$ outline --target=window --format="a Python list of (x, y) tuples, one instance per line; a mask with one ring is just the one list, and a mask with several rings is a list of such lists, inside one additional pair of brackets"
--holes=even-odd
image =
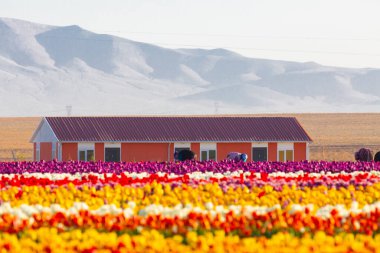
[(86, 161), (86, 158), (85, 160), (86, 154), (85, 156), (86, 152), (87, 151), (79, 151), (79, 160), (82, 161)]
[(115, 148), (111, 147), (113, 148), (105, 148), (105, 161), (108, 162), (120, 162), (120, 148)]
[(287, 150), (285, 151), (286, 155), (286, 160), (289, 161), (293, 161), (293, 150)]
[(216, 160), (216, 150), (209, 150), (209, 160)]
[(201, 161), (212, 160), (216, 160), (216, 143), (200, 143), (200, 151), (201, 155), (200, 159)]
[(94, 150), (80, 150), (79, 153), (79, 160), (82, 161), (94, 161)]
[(284, 162), (287, 161), (293, 161), (294, 145), (293, 143), (278, 143), (278, 161)]
[(208, 152), (206, 151), (201, 151), (201, 161), (203, 161), (207, 160), (208, 156)]
[(202, 150), (201, 153), (201, 161), (212, 160), (216, 160), (216, 150)]
[(293, 150), (279, 150), (279, 161), (283, 162), (286, 161), (293, 161)]
[(80, 161), (94, 161), (95, 157), (94, 156), (94, 144), (92, 143), (79, 143), (78, 146), (78, 157)]
[(252, 160), (255, 161), (267, 161), (267, 147), (253, 147), (252, 150)]
[(87, 150), (87, 157), (86, 155), (87, 161), (94, 161), (95, 159), (94, 154), (94, 150)]

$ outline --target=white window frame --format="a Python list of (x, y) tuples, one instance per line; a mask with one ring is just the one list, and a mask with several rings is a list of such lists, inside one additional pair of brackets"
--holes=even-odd
[(264, 147), (268, 148), (268, 143), (258, 142), (253, 142), (252, 144), (252, 148), (255, 147)]
[(268, 143), (266, 142), (253, 142), (251, 145), (251, 161), (253, 161), (253, 148), (266, 148), (267, 150), (267, 155), (266, 153), (267, 161), (269, 160), (269, 152)]
[(217, 144), (215, 143), (200, 143), (200, 148), (199, 161), (202, 161), (202, 151), (207, 151), (207, 159), (205, 160), (209, 160), (210, 159), (209, 156), (209, 151), (211, 150), (215, 150), (215, 161), (217, 161)]
[(279, 153), (280, 151), (284, 151), (285, 159), (286, 161), (286, 151), (287, 151), (291, 150), (292, 152), (292, 160), (290, 161), (294, 161), (294, 143), (278, 143), (277, 146), (277, 161), (279, 161)]
[(95, 155), (95, 144), (93, 143), (78, 143), (78, 160), (80, 160), (80, 154), (81, 150), (83, 152), (84, 150), (85, 154), (85, 160), (83, 161), (88, 161), (87, 158), (87, 154), (88, 150), (92, 150), (94, 153), (94, 157)]
[(178, 142), (174, 143), (174, 150), (177, 148), (187, 148), (191, 149), (191, 143), (189, 142)]

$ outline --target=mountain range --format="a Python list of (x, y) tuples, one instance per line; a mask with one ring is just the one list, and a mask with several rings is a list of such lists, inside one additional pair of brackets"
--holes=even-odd
[(296, 62), (251, 58), (223, 49), (170, 49), (105, 34), (99, 34), (83, 29), (77, 25), (60, 27), (40, 24), (9, 18), (0, 18), (0, 116), (30, 116), (65, 115), (70, 112), (74, 115), (204, 114), (319, 112), (380, 112), (380, 69), (365, 68), (359, 69), (325, 66), (312, 62)]

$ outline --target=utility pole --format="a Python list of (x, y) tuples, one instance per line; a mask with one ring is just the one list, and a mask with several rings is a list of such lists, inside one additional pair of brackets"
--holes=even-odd
[(72, 106), (70, 105), (68, 105), (66, 106), (67, 116), (71, 116), (72, 108)]
[(17, 161), (17, 158), (14, 150), (13, 149), (11, 150), (12, 156), (14, 161)]
[(214, 103), (214, 113), (215, 115), (218, 114), (219, 104), (216, 100)]

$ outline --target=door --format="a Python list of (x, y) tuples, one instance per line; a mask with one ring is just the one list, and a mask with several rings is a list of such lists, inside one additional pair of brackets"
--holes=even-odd
[(265, 147), (255, 147), (253, 148), (252, 149), (252, 160), (255, 161), (267, 161), (267, 148)]
[(120, 148), (105, 148), (105, 161), (108, 162), (120, 162)]
[(178, 157), (178, 155), (182, 150), (190, 150), (190, 148), (175, 148), (174, 159), (176, 160), (180, 159)]

